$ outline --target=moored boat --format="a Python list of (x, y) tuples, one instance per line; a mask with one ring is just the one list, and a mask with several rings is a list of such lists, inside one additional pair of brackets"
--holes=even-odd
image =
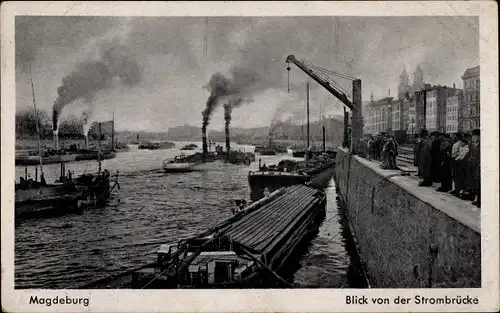
[(313, 152), (313, 157), (309, 160), (305, 161), (285, 160), (280, 161), (277, 165), (262, 165), (259, 159), (259, 169), (256, 171), (249, 171), (248, 180), (251, 192), (251, 199), (255, 201), (263, 197), (266, 189), (271, 192), (280, 188), (309, 182), (316, 188), (325, 188), (334, 173), (336, 151), (328, 151), (320, 154)]
[(288, 188), (283, 188), (258, 201), (247, 206), (213, 228), (196, 236), (174, 243), (160, 246), (156, 261), (127, 272), (98, 280), (80, 287), (82, 289), (100, 289), (111, 288), (115, 289), (174, 288), (246, 288), (261, 287), (263, 282), (271, 278), (288, 285), (279, 275), (285, 264), (290, 261), (292, 253), (296, 252), (304, 239), (316, 231), (325, 215), (326, 196), (322, 191), (303, 185), (298, 185)]
[(64, 214), (79, 211), (86, 207), (101, 205), (107, 201), (111, 193), (115, 187), (119, 187), (118, 180), (118, 173), (112, 178), (108, 170), (100, 171), (96, 174), (84, 174), (73, 178), (70, 170), (66, 175), (65, 168), (65, 164), (62, 162), (60, 178), (51, 184), (47, 183), (42, 172), (39, 181), (36, 173), (34, 179), (28, 176), (26, 171), (25, 176), (21, 178), (19, 182), (15, 184), (15, 216), (21, 218), (54, 214)]

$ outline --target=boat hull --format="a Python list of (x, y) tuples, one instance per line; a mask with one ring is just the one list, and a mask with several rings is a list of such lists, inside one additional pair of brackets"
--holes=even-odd
[[(42, 158), (42, 164), (46, 164), (63, 163), (80, 161), (91, 160), (98, 160), (99, 158), (97, 151), (95, 152), (90, 152), (78, 153), (62, 155), (53, 155)], [(40, 164), (40, 158), (37, 156), (16, 156), (15, 161), (15, 166), (23, 166), (36, 165)], [(112, 159), (116, 157), (116, 152), (103, 152), (100, 156), (100, 160), (108, 159)]]
[(169, 163), (171, 164), (166, 164), (163, 166), (163, 170), (168, 173), (175, 173), (190, 172), (195, 171), (198, 164), (196, 163)]

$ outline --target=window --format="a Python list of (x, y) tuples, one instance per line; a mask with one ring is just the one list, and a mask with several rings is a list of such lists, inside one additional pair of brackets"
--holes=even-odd
[(480, 89), (480, 82), (479, 84), (480, 80), (478, 78), (476, 81), (476, 88), (479, 89)]

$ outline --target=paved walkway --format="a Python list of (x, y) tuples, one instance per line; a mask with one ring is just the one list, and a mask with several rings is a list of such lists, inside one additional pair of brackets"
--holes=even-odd
[(440, 183), (435, 183), (430, 187), (422, 187), (418, 186), (421, 179), (415, 175), (418, 172), (415, 166), (406, 164), (401, 166), (399, 162), (396, 163), (402, 170), (386, 170), (380, 168), (381, 161), (369, 160), (356, 156), (361, 163), (371, 168), (383, 177), (385, 177), (396, 174), (402, 174), (388, 178), (388, 180), (396, 184), (418, 198), (474, 230), (480, 233), (481, 223), (481, 209), (472, 204), (472, 201), (467, 201), (457, 197), (449, 193), (435, 191), (440, 185)]

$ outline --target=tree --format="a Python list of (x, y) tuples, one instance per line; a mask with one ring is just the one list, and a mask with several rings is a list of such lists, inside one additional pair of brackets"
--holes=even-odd
[(38, 118), (41, 136), (43, 136), (45, 131), (48, 126), (49, 129), (51, 124), (49, 114), (45, 111), (38, 110), (36, 115), (34, 109), (24, 109), (16, 112), (15, 119), (15, 130), (17, 138), (22, 137), (29, 137), (36, 136), (37, 114)]

